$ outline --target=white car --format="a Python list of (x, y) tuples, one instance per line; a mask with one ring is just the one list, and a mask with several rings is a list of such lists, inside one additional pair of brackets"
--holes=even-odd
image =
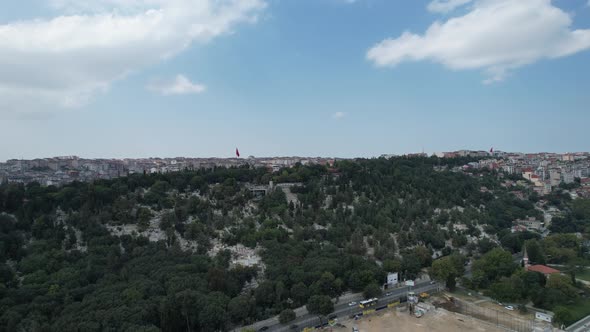
[(514, 307), (509, 305), (510, 306), (505, 306), (504, 308), (508, 310), (513, 311), (514, 309)]
[(351, 302), (348, 304), (350, 307), (355, 306), (359, 303), (352, 301), (354, 302)]

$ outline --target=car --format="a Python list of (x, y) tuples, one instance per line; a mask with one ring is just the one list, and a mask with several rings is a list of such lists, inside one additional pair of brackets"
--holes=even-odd
[(269, 329), (269, 327), (268, 326), (264, 326), (262, 327), (257, 331), (265, 331)]
[(435, 281), (430, 281), (430, 285), (432, 285), (436, 283)]
[(358, 303), (354, 301), (352, 302), (351, 302), (347, 305), (351, 307), (353, 306), (356, 306)]
[(290, 329), (294, 330), (298, 328), (298, 325), (296, 324), (294, 324), (290, 326)]
[(513, 311), (514, 309), (514, 307), (510, 305), (508, 306), (503, 307), (508, 310)]
[(352, 330), (352, 332), (359, 332), (359, 329), (357, 327), (353, 327)]
[(384, 296), (389, 296), (393, 295), (393, 292), (388, 292), (384, 294), (386, 295)]
[(337, 318), (337, 315), (336, 314), (332, 314), (328, 316), (329, 321), (330, 320), (333, 320)]

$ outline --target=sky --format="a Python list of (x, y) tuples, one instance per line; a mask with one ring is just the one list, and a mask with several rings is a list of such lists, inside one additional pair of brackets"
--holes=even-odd
[(73, 155), (88, 158), (178, 157), (232, 157), (237, 146), (242, 156), (304, 156), (367, 157), (424, 151), (435, 152), (468, 149), (538, 152), (590, 151), (590, 0), (118, 0), (25, 0), (0, 2), (0, 160)]

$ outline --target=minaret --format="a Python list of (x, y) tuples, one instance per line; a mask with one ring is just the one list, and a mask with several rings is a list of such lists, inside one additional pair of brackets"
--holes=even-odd
[(523, 263), (525, 270), (528, 270), (529, 265), (530, 267), (529, 260), (528, 254), (526, 249), (526, 245), (524, 245), (523, 262)]

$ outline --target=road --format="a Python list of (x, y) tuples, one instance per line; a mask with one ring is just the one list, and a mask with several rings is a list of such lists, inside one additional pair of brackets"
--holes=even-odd
[[(322, 322), (317, 315), (305, 314), (288, 323), (285, 325), (280, 324), (277, 320), (259, 322), (251, 326), (249, 326), (257, 331), (264, 326), (268, 326), (268, 332), (276, 332), (291, 331), (290, 326), (296, 324), (298, 327), (292, 331), (301, 331), (303, 328), (308, 327), (316, 326), (326, 322), (326, 318), (324, 317)], [(417, 294), (424, 292), (430, 292), (434, 290), (442, 289), (442, 285), (436, 283), (431, 284), (427, 280), (426, 282), (418, 283), (413, 287), (402, 287), (390, 290), (391, 294), (387, 296), (380, 296), (377, 307), (385, 305), (396, 300), (405, 295), (410, 291), (413, 291)], [(340, 318), (347, 317), (356, 313), (362, 312), (358, 305), (350, 307), (347, 303), (342, 303), (334, 306), (334, 312), (330, 315), (335, 315)]]

